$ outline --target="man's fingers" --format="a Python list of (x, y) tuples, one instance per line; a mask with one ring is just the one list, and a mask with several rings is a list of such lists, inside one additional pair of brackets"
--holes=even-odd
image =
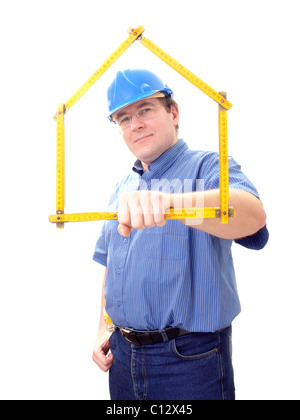
[(167, 197), (163, 194), (161, 194), (153, 193), (151, 198), (153, 213), (154, 224), (162, 227), (166, 224), (165, 214), (166, 210), (169, 206), (169, 198), (167, 201)]
[(155, 191), (137, 191), (126, 194), (122, 194), (119, 201), (118, 218), (119, 223), (118, 230), (119, 234), (123, 236), (129, 236), (132, 228), (135, 229), (144, 229), (148, 227), (160, 226), (164, 226), (166, 222), (165, 215), (166, 209), (170, 208), (170, 195)]
[(119, 223), (118, 230), (119, 234), (123, 236), (127, 237), (129, 236), (131, 232), (131, 228), (127, 226), (120, 224)]
[(113, 354), (111, 353), (107, 356), (108, 351), (109, 353), (110, 346), (109, 342), (105, 342), (100, 347), (100, 348), (94, 350), (93, 355), (93, 359), (94, 361), (102, 371), (106, 372), (109, 370), (113, 363)]
[(111, 352), (108, 356), (104, 356), (104, 358), (101, 358), (101, 362), (99, 366), (102, 371), (107, 372), (109, 370), (113, 363), (113, 355)]

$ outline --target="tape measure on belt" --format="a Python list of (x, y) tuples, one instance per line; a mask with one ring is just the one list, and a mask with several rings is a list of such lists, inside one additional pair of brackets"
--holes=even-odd
[(135, 40), (139, 40), (144, 46), (181, 75), (199, 89), (219, 104), (219, 153), (220, 207), (216, 208), (180, 209), (171, 209), (169, 213), (165, 215), (165, 219), (208, 218), (220, 218), (222, 223), (228, 223), (228, 217), (235, 216), (235, 212), (233, 208), (229, 206), (229, 181), (228, 158), (227, 116), (227, 112), (232, 106), (223, 91), (218, 93), (190, 71), (148, 39), (142, 35), (145, 29), (139, 25), (136, 29), (132, 28), (128, 29), (129, 35), (87, 81), (65, 104), (59, 104), (57, 111), (54, 117), (57, 123), (57, 150), (56, 157), (57, 161), (56, 182), (56, 215), (49, 216), (49, 221), (56, 224), (57, 228), (63, 228), (65, 222), (97, 221), (102, 220), (117, 220), (118, 216), (116, 212), (97, 212), (64, 214), (65, 200), (65, 138), (64, 115), (104, 73), (129, 47)]

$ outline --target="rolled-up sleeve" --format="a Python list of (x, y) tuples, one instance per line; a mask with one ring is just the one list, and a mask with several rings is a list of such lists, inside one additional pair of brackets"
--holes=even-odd
[[(254, 195), (260, 199), (258, 191), (246, 175), (242, 172), (241, 167), (231, 156), (228, 160), (229, 170), (229, 188), (244, 190)], [(234, 242), (249, 249), (259, 250), (265, 247), (269, 239), (269, 233), (266, 225), (264, 227), (254, 234), (243, 238), (236, 239)], [(218, 156), (217, 154), (209, 156), (211, 157), (210, 164), (206, 165), (207, 170), (205, 176), (205, 189), (214, 189), (219, 188), (219, 179)]]

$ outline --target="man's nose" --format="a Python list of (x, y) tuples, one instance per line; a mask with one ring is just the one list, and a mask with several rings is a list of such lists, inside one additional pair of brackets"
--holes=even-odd
[(132, 115), (131, 120), (131, 129), (132, 131), (136, 130), (140, 128), (143, 128), (145, 126), (144, 122), (139, 119), (137, 115)]

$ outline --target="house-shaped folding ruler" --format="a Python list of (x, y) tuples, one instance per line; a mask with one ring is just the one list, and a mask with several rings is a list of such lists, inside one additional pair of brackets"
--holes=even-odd
[(59, 104), (54, 118), (57, 124), (56, 137), (57, 152), (56, 155), (57, 162), (56, 179), (56, 214), (49, 216), (49, 221), (56, 224), (57, 228), (63, 228), (65, 222), (76, 222), (106, 220), (117, 220), (118, 216), (117, 212), (98, 212), (65, 214), (65, 131), (64, 122), (65, 114), (104, 73), (133, 43), (137, 40), (149, 50), (208, 96), (219, 104), (218, 114), (219, 124), (219, 169), (220, 207), (215, 208), (172, 209), (164, 216), (169, 219), (201, 218), (220, 218), (221, 223), (228, 223), (228, 218), (234, 216), (235, 212), (233, 208), (229, 206), (229, 189), (228, 156), (227, 117), (227, 112), (233, 105), (227, 100), (225, 91), (218, 93), (195, 75), (162, 50), (143, 35), (144, 28), (140, 26), (135, 29), (131, 28), (128, 31), (129, 35), (126, 39), (97, 70), (77, 92), (64, 104)]

